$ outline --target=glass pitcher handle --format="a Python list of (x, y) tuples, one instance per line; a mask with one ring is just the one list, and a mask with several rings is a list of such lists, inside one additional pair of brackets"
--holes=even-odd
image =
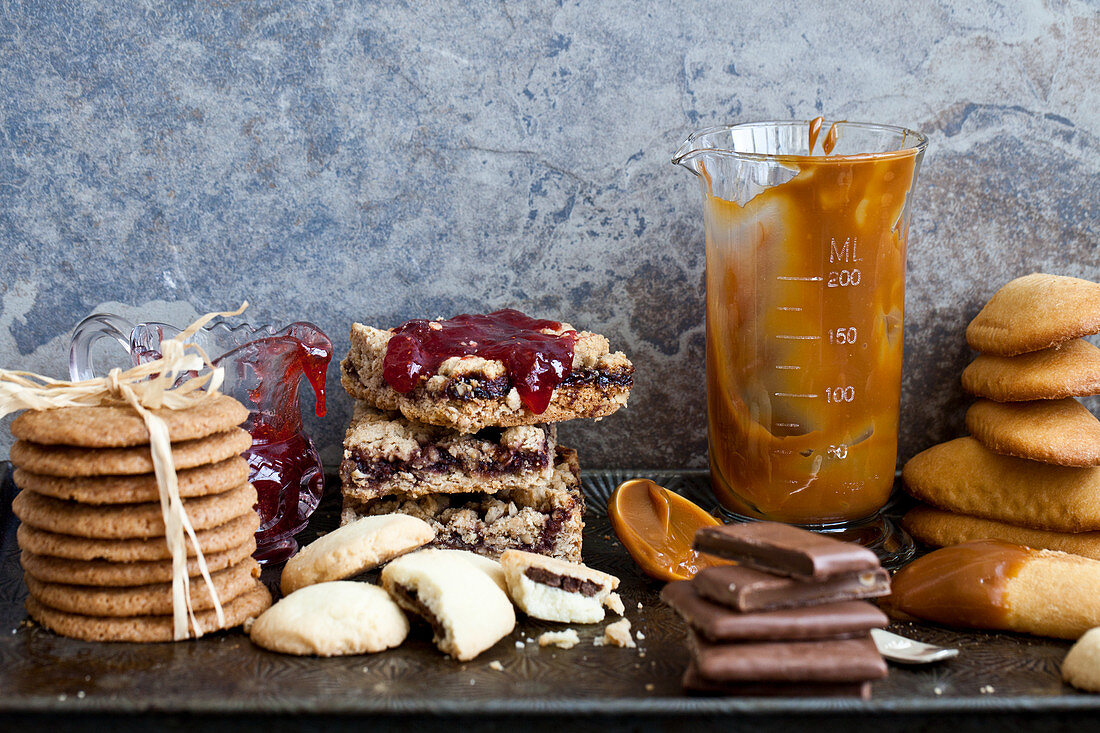
[(130, 336), (135, 326), (120, 316), (104, 313), (96, 313), (85, 318), (75, 327), (70, 341), (69, 364), (70, 379), (77, 381), (91, 379), (96, 377), (91, 355), (92, 345), (102, 337), (114, 338), (129, 354), (130, 350)]

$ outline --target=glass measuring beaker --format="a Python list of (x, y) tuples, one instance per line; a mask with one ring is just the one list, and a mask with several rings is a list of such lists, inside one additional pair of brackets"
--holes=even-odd
[(911, 198), (927, 139), (914, 131), (883, 125), (841, 122), (831, 125), (819, 148), (815, 140), (823, 127), (820, 118), (812, 122), (764, 122), (712, 128), (692, 134), (672, 159), (697, 175), (704, 199), (706, 246), (706, 338), (709, 459), (713, 489), (721, 504), (735, 515), (810, 526), (848, 523), (875, 515), (889, 499), (895, 471), (902, 358), (905, 260)]

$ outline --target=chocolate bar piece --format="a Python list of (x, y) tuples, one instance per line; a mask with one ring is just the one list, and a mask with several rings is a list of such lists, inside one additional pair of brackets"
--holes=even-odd
[(690, 663), (681, 680), (685, 691), (698, 694), (764, 697), (857, 697), (864, 700), (871, 699), (871, 683), (867, 681), (859, 682), (812, 682), (792, 683), (726, 683), (707, 679), (701, 676), (694, 663)]
[(838, 574), (872, 570), (881, 566), (873, 552), (861, 546), (788, 525), (772, 522), (749, 522), (704, 528), (697, 531), (694, 540), (694, 549), (781, 575), (809, 579), (818, 579)]
[(802, 641), (714, 644), (689, 629), (689, 642), (693, 660), (700, 675), (706, 679), (717, 682), (857, 682), (885, 677), (887, 672), (886, 664), (869, 635), (862, 638), (820, 641)]
[(742, 612), (748, 612), (789, 608), (848, 600), (855, 600), (889, 595), (891, 586), (888, 572), (881, 568), (840, 574), (821, 580), (802, 580), (777, 576), (748, 567), (731, 565), (706, 568), (695, 575), (694, 586), (699, 594), (711, 601)]
[(738, 613), (701, 597), (696, 591), (691, 581), (676, 581), (665, 586), (660, 597), (682, 616), (695, 631), (712, 641), (822, 640), (866, 636), (870, 629), (884, 627), (889, 623), (886, 615), (873, 605), (862, 601), (847, 601), (816, 606), (812, 608), (786, 609), (753, 613)]

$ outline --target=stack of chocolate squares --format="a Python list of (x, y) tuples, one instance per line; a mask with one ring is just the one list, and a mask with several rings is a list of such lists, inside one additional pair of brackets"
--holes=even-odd
[(474, 551), (494, 558), (511, 548), (580, 562), (584, 503), (581, 493), (577, 452), (556, 443), (556, 422), (577, 418), (601, 418), (625, 406), (633, 380), (633, 366), (621, 352), (610, 353), (607, 339), (595, 333), (577, 332), (567, 324), (531, 319), (515, 311), (502, 311), (482, 316), (463, 316), (441, 321), (414, 321), (386, 331), (355, 323), (351, 330), (351, 351), (342, 363), (342, 385), (357, 402), (345, 439), (342, 465), (343, 525), (361, 517), (399, 512), (422, 518), (436, 530), (435, 546)]
[(702, 528), (696, 533), (694, 549), (740, 563), (706, 568), (689, 581), (672, 582), (663, 589), (661, 598), (687, 621), (691, 660), (682, 684), (690, 692), (750, 695), (870, 696), (870, 681), (887, 675), (886, 665), (870, 637), (871, 629), (887, 626), (888, 620), (878, 608), (862, 599), (890, 594), (889, 576), (873, 553), (863, 547), (771, 521)]

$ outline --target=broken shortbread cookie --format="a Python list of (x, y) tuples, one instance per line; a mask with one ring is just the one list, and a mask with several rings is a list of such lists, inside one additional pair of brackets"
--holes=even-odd
[(472, 659), (511, 632), (515, 625), (515, 612), (508, 598), (489, 576), (465, 558), (443, 553), (421, 551), (400, 557), (386, 566), (381, 573), (381, 583), (401, 607), (424, 618), (432, 626), (435, 642), (440, 650), (461, 661)]
[(604, 637), (595, 639), (595, 645), (599, 646), (608, 645), (629, 648), (635, 648), (636, 646), (630, 632), (631, 625), (628, 619), (624, 617), (618, 621), (608, 625), (604, 630)]
[(500, 558), (514, 603), (529, 616), (550, 621), (585, 623), (595, 623), (603, 620), (605, 614), (603, 605), (607, 597), (619, 584), (619, 578), (580, 564), (517, 550), (507, 550)]

